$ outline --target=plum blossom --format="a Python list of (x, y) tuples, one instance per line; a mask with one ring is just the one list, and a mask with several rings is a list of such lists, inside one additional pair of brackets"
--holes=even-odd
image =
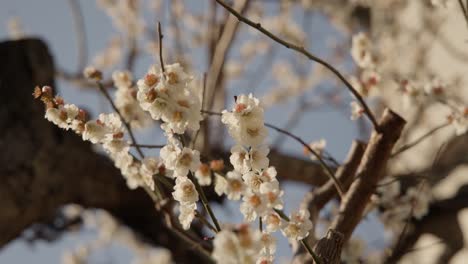
[(203, 162), (195, 172), (195, 176), (197, 180), (201, 186), (206, 186), (211, 185), (212, 182), (211, 173), (210, 167), (206, 164), (204, 163)]
[(304, 209), (300, 209), (299, 211), (293, 212), (290, 216), (290, 221), (284, 222), (281, 228), (281, 232), (291, 241), (304, 239), (309, 233), (313, 226), (312, 222), (310, 220), (310, 214), (308, 210)]
[(252, 94), (249, 94), (249, 96), (243, 95), (238, 96), (232, 111), (223, 110), (221, 122), (227, 125), (229, 134), (235, 139), (237, 143), (247, 146), (258, 146), (262, 144), (268, 133), (264, 125), (264, 112), (257, 98), (254, 98)]
[(196, 91), (196, 89), (192, 83), (193, 78), (184, 72), (179, 63), (164, 66), (166, 71), (163, 74), (162, 71), (154, 66), (151, 67), (146, 75), (141, 79), (137, 81), (138, 91), (136, 96), (142, 109), (149, 112), (152, 118), (156, 120), (162, 120), (161, 128), (168, 133), (172, 133), (183, 134), (187, 129), (191, 129), (195, 131), (199, 129), (199, 123), (202, 119), (201, 112), (201, 100)]

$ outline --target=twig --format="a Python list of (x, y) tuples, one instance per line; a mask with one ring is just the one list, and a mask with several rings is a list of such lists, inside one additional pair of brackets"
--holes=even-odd
[[(343, 188), (341, 186), (339, 182), (336, 178), (333, 172), (329, 166), (325, 163), (321, 156), (315, 151), (303, 140), (299, 137), (289, 132), (274, 125), (265, 122), (265, 126), (273, 129), (290, 137), (294, 139), (304, 146), (311, 153), (316, 157), (319, 162), (320, 165), (327, 175), (333, 182), (337, 190), (337, 191), (341, 198), (343, 198), (344, 194)], [(201, 112), (206, 114), (213, 115), (221, 116), (223, 114), (211, 111), (203, 110)]]
[(129, 70), (131, 72), (133, 71), (136, 59), (138, 54), (137, 41), (133, 33), (128, 37), (129, 46), (129, 50), (126, 59), (126, 63), (125, 63), (127, 70)]
[(209, 204), (209, 202), (202, 188), (199, 184), (197, 180), (195, 179), (194, 178), (190, 172), (191, 179), (200, 195), (201, 200), (204, 207), (207, 212), (212, 220), (216, 228), (216, 232), (222, 231), (219, 223), (216, 217)]
[(465, 7), (462, 1), (463, 0), (458, 0), (458, 2), (462, 11), (463, 15), (465, 19), (465, 21), (467, 24), (468, 27), (468, 12), (467, 7)]
[(161, 67), (163, 75), (164, 76), (165, 71), (163, 58), (162, 45), (163, 35), (161, 29), (161, 24), (162, 23), (158, 22), (158, 30), (159, 48), (159, 54)]
[(443, 124), (438, 126), (432, 129), (414, 141), (405, 145), (401, 147), (393, 153), (392, 152), (391, 158), (393, 158), (398, 155), (411, 148), (415, 146), (423, 141), (441, 129), (450, 125), (449, 123), (445, 123)]
[(265, 122), (265, 126), (273, 129), (290, 137), (294, 139), (300, 143), (305, 147), (307, 148), (307, 150), (315, 156), (319, 162), (320, 166), (323, 168), (327, 175), (333, 182), (341, 198), (343, 198), (344, 194), (344, 191), (336, 177), (331, 169), (324, 161), (320, 155), (314, 150), (303, 140), (299, 137), (285, 130)]
[[(208, 77), (207, 82), (207, 88), (209, 96), (208, 109), (212, 109), (214, 105), (215, 99), (215, 95), (216, 91), (222, 89), (216, 89), (222, 82), (222, 73), (225, 65), (225, 61), (228, 53), (231, 47), (236, 36), (236, 33), (239, 27), (239, 21), (232, 16), (228, 16), (225, 21), (223, 29), (221, 34), (214, 44), (214, 50), (211, 58)], [(241, 14), (247, 12), (249, 0), (241, 0), (235, 2), (235, 6), (233, 10), (238, 9)]]
[(260, 23), (256, 23), (242, 15), (223, 1), (221, 0), (216, 0), (216, 2), (223, 6), (227, 10), (241, 21), (250, 26), (256, 29), (278, 43), (286, 47), (286, 48), (294, 50), (302, 54), (308, 58), (322, 65), (328, 69), (336, 75), (345, 85), (355, 97), (359, 102), (363, 108), (367, 116), (372, 123), (376, 131), (380, 131), (378, 124), (374, 116), (362, 97), (356, 90), (337, 69), (325, 61), (309, 52), (305, 48), (286, 41), (284, 40), (262, 27)]
[(78, 0), (68, 0), (71, 11), (75, 30), (78, 52), (77, 56), (78, 60), (78, 64), (77, 73), (81, 73), (85, 67), (88, 59), (88, 55), (87, 40), (84, 22), (83, 15)]
[(195, 249), (199, 250), (199, 251), (206, 259), (210, 261), (210, 263), (215, 263), (215, 262), (212, 258), (210, 252), (207, 251), (200, 243), (196, 241), (187, 234), (176, 227), (170, 228), (166, 223), (166, 226), (168, 226), (168, 230), (172, 231), (174, 234), (189, 244)]
[[(399, 235), (396, 243), (392, 251), (399, 248), (402, 242), (411, 221), (412, 216), (413, 216), (415, 204), (413, 202), (408, 216), (401, 231), (400, 235)], [(425, 183), (421, 183), (418, 188), (418, 192), (419, 194), (422, 190), (423, 184)]]
[(104, 87), (100, 81), (95, 82), (97, 83), (99, 89), (103, 94), (109, 102), (114, 111), (117, 113), (129, 134), (132, 144), (134, 144), (138, 153), (143, 160), (144, 156), (144, 155), (138, 144), (131, 128), (122, 115), (119, 110), (114, 103), (110, 95), (107, 90)]
[[(201, 109), (204, 109), (205, 94), (206, 90), (206, 84), (207, 76), (206, 71), (203, 75), (203, 81), (202, 92), (201, 105)], [(196, 145), (195, 144), (199, 135), (201, 129), (198, 129), (196, 132), (192, 142), (192, 147)]]
[(217, 231), (215, 227), (210, 223), (209, 222), (206, 218), (197, 211), (195, 211), (195, 216), (204, 224), (211, 230), (215, 233), (217, 233)]
[(144, 148), (162, 148), (166, 145), (159, 145), (143, 144), (136, 144), (132, 143), (129, 145), (133, 147)]

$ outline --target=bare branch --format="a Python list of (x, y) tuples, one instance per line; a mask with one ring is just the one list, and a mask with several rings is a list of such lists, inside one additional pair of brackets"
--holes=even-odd
[(88, 54), (87, 39), (84, 22), (83, 16), (80, 5), (78, 0), (69, 0), (68, 3), (72, 14), (76, 37), (78, 51), (77, 56), (78, 62), (77, 73), (81, 73), (86, 66), (88, 58)]
[(112, 98), (108, 92), (104, 87), (101, 82), (98, 81), (97, 84), (99, 89), (103, 94), (109, 102), (114, 111), (117, 113), (128, 132), (131, 139), (132, 143), (135, 147), (141, 158), (144, 158), (144, 155), (138, 144), (131, 128), (129, 124), (124, 118), (114, 103)]
[(284, 40), (262, 27), (260, 23), (256, 23), (242, 15), (223, 1), (221, 0), (215, 0), (222, 6), (241, 21), (250, 26), (256, 29), (278, 43), (286, 47), (286, 48), (294, 50), (302, 54), (308, 58), (322, 65), (328, 69), (336, 75), (345, 85), (355, 97), (359, 102), (363, 108), (367, 116), (372, 123), (376, 131), (380, 131), (378, 124), (374, 116), (364, 100), (360, 94), (356, 90), (337, 69), (325, 61), (309, 52), (304, 47), (293, 44)]
[[(340, 184), (336, 178), (332, 169), (328, 166), (320, 155), (314, 150), (303, 140), (299, 137), (289, 132), (274, 125), (265, 122), (265, 126), (271, 128), (292, 138), (299, 142), (302, 145), (311, 153), (316, 157), (319, 162), (320, 165), (325, 172), (328, 177), (333, 181), (334, 185), (338, 192), (341, 198), (345, 195), (343, 189)], [(223, 115), (220, 113), (210, 111), (202, 110), (201, 110), (201, 112), (206, 114), (219, 116)]]
[(393, 158), (398, 155), (415, 146), (422, 142), (438, 131), (450, 125), (449, 123), (445, 123), (436, 127), (435, 127), (417, 139), (412, 142), (405, 145), (401, 147), (393, 153), (392, 152), (391, 158)]
[(164, 63), (163, 59), (162, 44), (163, 36), (161, 28), (161, 24), (162, 23), (158, 22), (158, 31), (159, 47), (159, 51), (160, 63), (163, 75), (165, 72)]

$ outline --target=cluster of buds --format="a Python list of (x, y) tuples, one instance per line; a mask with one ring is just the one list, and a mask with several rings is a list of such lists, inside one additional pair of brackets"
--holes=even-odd
[(86, 120), (86, 112), (82, 109), (73, 104), (66, 104), (61, 96), (53, 96), (53, 89), (49, 86), (44, 86), (41, 88), (36, 86), (34, 89), (33, 95), (35, 99), (40, 99), (44, 104), (46, 108), (45, 118), (59, 127), (66, 130), (70, 129), (80, 134), (84, 131)]

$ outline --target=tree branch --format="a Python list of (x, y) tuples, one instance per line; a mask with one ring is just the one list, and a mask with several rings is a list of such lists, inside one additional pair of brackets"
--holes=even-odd
[(284, 40), (262, 27), (260, 23), (256, 23), (242, 15), (223, 1), (221, 0), (216, 0), (216, 2), (220, 4), (240, 21), (256, 29), (278, 43), (286, 47), (286, 48), (294, 50), (302, 54), (308, 58), (322, 65), (328, 69), (336, 75), (340, 79), (359, 102), (363, 108), (366, 115), (369, 119), (373, 125), (376, 131), (381, 131), (376, 120), (370, 109), (360, 94), (356, 90), (337, 69), (325, 61), (309, 52), (304, 47), (293, 44)]

